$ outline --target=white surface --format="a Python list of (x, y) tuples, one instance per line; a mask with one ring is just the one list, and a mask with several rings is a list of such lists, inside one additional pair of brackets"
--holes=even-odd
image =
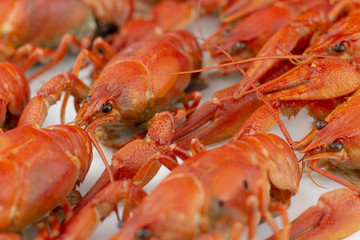
[[(342, 186), (313, 172), (311, 177), (320, 185), (328, 189), (321, 188), (317, 186), (304, 174), (300, 184), (300, 189), (296, 196), (292, 198), (292, 202), (288, 212), (291, 221), (299, 215), (299, 214), (312, 205), (316, 204), (319, 196), (324, 193), (333, 189), (342, 188)], [(310, 130), (312, 123), (312, 119), (306, 115), (305, 111), (301, 111), (299, 115), (295, 118), (290, 119), (282, 118), (291, 134), (293, 140), (299, 140)], [(96, 231), (90, 238), (91, 240), (108, 239), (118, 231), (118, 224), (114, 212), (100, 225)], [(68, 57), (63, 63), (53, 69), (32, 82), (31, 87), (33, 97), (37, 90), (54, 75), (70, 70), (74, 57)], [(94, 157), (92, 166), (89, 173), (80, 189), (83, 194), (87, 192), (95, 182), (103, 171), (104, 166), (96, 150), (94, 148)], [(216, 91), (239, 80), (239, 75), (233, 75), (227, 77), (209, 78), (209, 88), (202, 91), (204, 96), (202, 102), (211, 99), (211, 94)], [(51, 108), (44, 125), (46, 126), (60, 123), (60, 111), (61, 101)], [(149, 192), (156, 186), (161, 179), (170, 172), (162, 167), (156, 178), (151, 181), (145, 188)], [(257, 228), (258, 239), (264, 239), (273, 234), (266, 224), (262, 224)], [(217, 22), (209, 18), (201, 21), (202, 29), (206, 35), (211, 33), (209, 26), (216, 28)], [(75, 111), (73, 108), (72, 100), (70, 99), (67, 109), (66, 120), (68, 122), (72, 121), (75, 115)], [(26, 230), (24, 234), (24, 239), (32, 239), (37, 232), (33, 230)], [(111, 160), (113, 150), (102, 147), (109, 161)], [(359, 232), (345, 239), (349, 240), (360, 239), (360, 232)], [(280, 136), (283, 136), (276, 126), (271, 132)], [(196, 32), (197, 27), (195, 24), (192, 28)], [(209, 29), (204, 30), (205, 26)]]

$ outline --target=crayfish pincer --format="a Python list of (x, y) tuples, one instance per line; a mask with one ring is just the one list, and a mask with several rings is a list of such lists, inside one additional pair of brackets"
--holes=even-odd
[(29, 100), (30, 94), (30, 90), (29, 85), (26, 78), (21, 70), (13, 64), (9, 62), (1, 62), (0, 65), (0, 127), (5, 129), (9, 129), (16, 126), (18, 120), (22, 112)]
[(87, 239), (93, 232), (98, 224), (111, 212), (116, 209), (117, 204), (120, 200), (124, 202), (123, 218), (128, 217), (130, 212), (139, 204), (146, 195), (145, 191), (142, 188), (158, 171), (162, 163), (168, 168), (173, 169), (178, 166), (177, 160), (169, 154), (167, 154), (174, 126), (177, 122), (185, 116), (185, 112), (181, 108), (176, 116), (166, 110), (156, 114), (151, 120), (151, 124), (145, 140), (137, 139), (132, 141), (119, 150), (114, 154), (110, 168), (112, 174), (115, 181), (110, 181), (109, 174), (106, 170), (93, 187), (77, 205), (74, 209), (75, 214), (67, 223), (62, 226), (60, 234), (62, 239)]
[[(360, 226), (359, 220), (360, 198), (358, 194), (349, 189), (337, 189), (326, 193), (320, 196), (317, 205), (310, 207), (291, 223), (290, 236), (290, 240), (321, 240), (325, 239), (330, 240), (336, 240), (345, 238), (359, 230)], [(275, 236), (267, 239), (268, 240), (274, 240)]]
[[(181, 108), (174, 117), (172, 113), (165, 111), (158, 113), (150, 120), (151, 123), (145, 139), (136, 139), (128, 143), (114, 154), (112, 158), (112, 162), (110, 166), (110, 172), (115, 180), (128, 179), (132, 179), (142, 171), (146, 172), (146, 177), (137, 182), (142, 186), (145, 186), (157, 173), (160, 168), (161, 163), (165, 165), (169, 168), (169, 165), (160, 160), (164, 158), (170, 159), (164, 156), (167, 152), (174, 130), (175, 125), (182, 119), (185, 117), (185, 111)], [(93, 198), (96, 193), (110, 183), (110, 179), (109, 172), (105, 170), (99, 179), (74, 209), (75, 212), (82, 208), (86, 203)]]
[(17, 127), (0, 135), (0, 179), (0, 207), (1, 211), (0, 218), (0, 232), (19, 232), (24, 228), (42, 217), (61, 203), (66, 204), (66, 196), (74, 189), (75, 185), (81, 183), (84, 179), (89, 169), (92, 159), (92, 148), (91, 141), (87, 133), (81, 127), (66, 125), (55, 125), (44, 128), (40, 128), (45, 116), (40, 113), (39, 109), (47, 110), (49, 103), (44, 99), (35, 96), (30, 102), (25, 109), (20, 119)]
[(107, 35), (113, 32), (131, 18), (133, 13), (133, 0), (37, 0), (1, 0), (0, 5), (0, 60), (5, 61), (10, 61), (19, 65), (23, 71), (27, 70), (38, 61), (45, 63), (52, 59), (53, 61), (34, 74), (28, 79), (32, 79), (49, 69), (63, 59), (66, 54), (68, 49), (81, 48), (89, 48), (91, 38), (96, 34)]

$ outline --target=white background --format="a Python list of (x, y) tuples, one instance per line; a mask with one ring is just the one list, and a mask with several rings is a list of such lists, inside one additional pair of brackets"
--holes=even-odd
[[(316, 204), (319, 196), (324, 193), (337, 188), (341, 188), (342, 186), (313, 172), (311, 175), (316, 183), (326, 188), (321, 188), (317, 186), (304, 174), (300, 184), (300, 188), (297, 194), (292, 199), (290, 208), (288, 210), (290, 220), (296, 218), (299, 214), (312, 205)], [(306, 115), (306, 111), (301, 111), (299, 115), (289, 120), (286, 118), (282, 118), (294, 141), (299, 140), (310, 131), (312, 124), (312, 119)], [(238, 73), (230, 76), (224, 76), (210, 77), (208, 80), (209, 88), (202, 91), (203, 97), (203, 101), (210, 100), (212, 93), (227, 86), (240, 81), (241, 77)], [(31, 84), (32, 95), (33, 97), (38, 89), (53, 76), (59, 73), (69, 71), (75, 58), (70, 56), (58, 66), (34, 80)], [(91, 240), (108, 239), (118, 231), (118, 224), (114, 212), (100, 225), (96, 231), (90, 238)], [(88, 191), (95, 182), (103, 171), (104, 166), (96, 150), (94, 149), (94, 157), (92, 166), (80, 190), (84, 194)], [(60, 111), (61, 101), (51, 108), (44, 125), (46, 126), (60, 123)], [(201, 20), (201, 28), (206, 36), (214, 30), (218, 24), (215, 17), (206, 17)], [(156, 178), (151, 181), (145, 188), (149, 193), (156, 186), (160, 180), (170, 172), (162, 167)], [(273, 234), (266, 224), (261, 224), (257, 229), (258, 239), (264, 239)], [(75, 115), (73, 107), (71, 98), (67, 107), (66, 120), (68, 122), (72, 121)], [(36, 233), (33, 229), (29, 229), (24, 232), (24, 239), (32, 239)], [(108, 160), (110, 161), (114, 150), (103, 147)], [(352, 236), (347, 238), (349, 240), (360, 239), (360, 232)], [(283, 136), (276, 126), (271, 132), (281, 136)], [(198, 27), (194, 24), (191, 29), (198, 37), (197, 31)], [(83, 72), (81, 76), (85, 76), (88, 74)], [(219, 145), (220, 143), (207, 148), (210, 148)], [(280, 224), (279, 218), (277, 219), (278, 224)]]

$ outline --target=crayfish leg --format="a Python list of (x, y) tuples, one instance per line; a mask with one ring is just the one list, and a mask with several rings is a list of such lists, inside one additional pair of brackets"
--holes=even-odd
[[(311, 160), (309, 161), (308, 162), (307, 167), (312, 170), (334, 181), (346, 187), (359, 194), (360, 194), (360, 189), (357, 187), (353, 185), (334, 175), (324, 170), (319, 167), (319, 160)], [(321, 156), (322, 158), (324, 157), (322, 156)], [(310, 160), (308, 159), (307, 159), (305, 160)], [(312, 157), (314, 157), (313, 155)], [(315, 156), (316, 158), (316, 155)]]
[(79, 79), (75, 75), (68, 73), (64, 73), (55, 76), (48, 82), (38, 91), (37, 96), (33, 97), (27, 105), (22, 114), (18, 123), (18, 126), (30, 125), (35, 126), (41, 126), (47, 114), (48, 108), (59, 100), (62, 94), (62, 92), (66, 90), (70, 92), (76, 99), (81, 100), (85, 99), (88, 93), (89, 88)]
[(107, 187), (102, 190), (93, 198), (80, 210), (65, 224), (61, 227), (61, 239), (87, 239), (91, 235), (98, 225), (100, 221), (110, 214), (114, 210), (115, 210), (119, 201), (123, 201), (126, 202), (125, 206), (126, 212), (128, 212), (139, 204), (146, 195), (146, 193), (141, 186), (134, 184), (129, 180), (120, 180), (110, 183)]
[(144, 186), (147, 182), (151, 181), (149, 179), (153, 178), (154, 175), (150, 170), (153, 164), (160, 163), (166, 167), (171, 171), (172, 170), (179, 165), (176, 160), (171, 157), (165, 155), (158, 152), (157, 152), (145, 162), (133, 178), (132, 181), (139, 184)]
[(26, 44), (16, 50), (12, 59), (16, 62), (21, 62), (20, 68), (25, 71), (32, 67), (37, 61), (42, 60), (53, 59), (38, 71), (30, 76), (27, 80), (31, 81), (51, 68), (56, 65), (63, 60), (68, 50), (71, 46), (75, 46), (81, 49), (84, 48), (86, 49), (89, 48), (91, 41), (90, 37), (87, 36), (80, 40), (75, 37), (74, 35), (70, 34), (65, 34), (62, 38), (56, 50), (45, 48), (37, 47), (30, 44)]
[[(180, 120), (179, 117), (185, 116), (184, 111), (178, 111), (178, 115), (174, 116), (171, 112), (165, 111), (164, 112), (158, 113), (150, 120), (150, 126), (145, 140), (137, 139), (129, 143), (119, 150), (113, 155), (110, 171), (115, 180), (126, 179), (133, 179), (133, 181), (138, 182), (144, 186), (156, 175), (162, 164), (171, 169), (175, 168), (178, 164), (176, 160), (165, 155), (165, 148), (170, 144), (175, 123)], [(82, 201), (75, 207), (75, 211), (79, 211), (93, 196), (107, 185), (110, 181), (110, 173), (105, 170), (97, 182), (84, 197)]]

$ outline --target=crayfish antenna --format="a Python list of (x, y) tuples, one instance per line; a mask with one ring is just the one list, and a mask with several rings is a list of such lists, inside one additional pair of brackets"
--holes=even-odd
[[(310, 170), (308, 169), (305, 170), (307, 176), (316, 186), (320, 188), (327, 189), (327, 188), (318, 184), (313, 178), (310, 173)], [(303, 172), (304, 167), (303, 166), (301, 171)], [(304, 162), (301, 160), (300, 160), (300, 161)]]
[(299, 59), (295, 58), (295, 59), (290, 56), (294, 55), (292, 53), (288, 51), (286, 54), (289, 58), (289, 60), (293, 65), (297, 65), (302, 64), (309, 62), (317, 56), (312, 55), (307, 57), (307, 58), (300, 60), (302, 59)]
[[(295, 55), (295, 54), (291, 56), (281, 56), (277, 55), (263, 56), (259, 56), (251, 58), (244, 59), (226, 63), (220, 64), (213, 66), (207, 67), (200, 69), (186, 71), (182, 71), (171, 73), (156, 74), (158, 75), (156, 76), (163, 75), (177, 75), (186, 74), (199, 73), (212, 70), (221, 68), (231, 66), (242, 64), (246, 64), (250, 63), (254, 61), (266, 60), (279, 59), (283, 59), (287, 60), (292, 59), (301, 59), (306, 57), (303, 55)], [(205, 38), (201, 40), (207, 41)], [(197, 39), (201, 39), (202, 38), (197, 37)], [(215, 44), (211, 43), (209, 44), (213, 45)], [(148, 75), (146, 76), (150, 76), (152, 75)]]
[(197, 29), (201, 37), (203, 38), (204, 36), (200, 23), (200, 16), (201, 0), (200, 1), (196, 1), (195, 12), (195, 21)]
[[(290, 82), (286, 77), (290, 76), (290, 75), (295, 73), (295, 72), (300, 70), (303, 65), (298, 63), (298, 65), (282, 74), (279, 76), (259, 86), (257, 86), (258, 91), (262, 91), (262, 89), (265, 93), (271, 91), (278, 90), (280, 84), (282, 84), (284, 86)], [(248, 94), (252, 92), (256, 92), (256, 89), (253, 88), (246, 91), (237, 90), (239, 91), (235, 92), (234, 97), (238, 99), (243, 96)]]
[(114, 178), (112, 172), (110, 168), (110, 166), (106, 158), (104, 153), (103, 152), (94, 135), (93, 136), (93, 131), (88, 131), (88, 134), (91, 140), (91, 141), (94, 145), (103, 161), (107, 170), (109, 174), (110, 182), (114, 182)]
[[(291, 137), (284, 124), (279, 117), (278, 113), (276, 112), (269, 102), (251, 79), (251, 78), (239, 64), (236, 64), (236, 66), (242, 74), (246, 80), (248, 82), (249, 82), (252, 87), (256, 92), (258, 96), (263, 102), (265, 105), (267, 109), (278, 125), (281, 131), (289, 144), (292, 146), (294, 145), (294, 142)], [(234, 64), (236, 62), (234, 58), (225, 50), (221, 48), (213, 43), (210, 42), (206, 42), (209, 44), (223, 52)]]
[(281, 131), (289, 144), (292, 146), (294, 145), (294, 142), (291, 137), (284, 124), (279, 117), (279, 116), (270, 103), (265, 97), (262, 92), (258, 90), (258, 88), (253, 81), (250, 80), (250, 78), (245, 71), (241, 67), (237, 65), (237, 66), (240, 71), (251, 85), (256, 92), (257, 94), (264, 103), (267, 109), (270, 113), (274, 119), (277, 123)]

